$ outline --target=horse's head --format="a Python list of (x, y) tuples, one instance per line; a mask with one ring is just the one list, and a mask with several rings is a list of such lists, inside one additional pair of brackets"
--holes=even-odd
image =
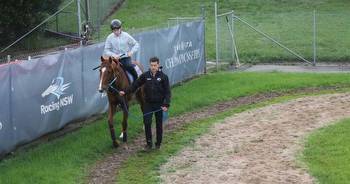
[(118, 77), (118, 69), (120, 66), (119, 61), (111, 57), (106, 58), (101, 56), (100, 73), (100, 79), (98, 91), (102, 93), (103, 92), (108, 89), (109, 85), (112, 81), (114, 78)]

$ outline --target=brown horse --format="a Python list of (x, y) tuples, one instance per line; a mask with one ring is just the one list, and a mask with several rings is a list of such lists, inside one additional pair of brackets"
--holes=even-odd
[[(127, 126), (129, 102), (131, 101), (133, 93), (123, 97), (119, 95), (119, 90), (123, 90), (130, 86), (130, 83), (124, 70), (122, 69), (121, 64), (118, 59), (113, 58), (109, 57), (110, 58), (105, 58), (101, 56), (100, 75), (99, 92), (104, 92), (106, 90), (109, 104), (108, 117), (108, 123), (113, 145), (114, 147), (118, 147), (120, 145), (116, 139), (113, 120), (114, 115), (116, 112), (117, 106), (119, 105), (123, 112), (122, 131), (122, 139), (124, 143), (127, 143)], [(143, 96), (143, 89), (141, 88), (135, 92), (136, 98), (140, 106), (143, 113), (143, 107), (144, 103)], [(132, 63), (137, 64), (142, 71), (141, 64), (134, 62)]]

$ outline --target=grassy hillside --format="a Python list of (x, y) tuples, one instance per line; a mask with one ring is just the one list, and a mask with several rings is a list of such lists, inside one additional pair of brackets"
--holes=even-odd
[[(318, 25), (317, 29), (318, 37), (317, 41), (319, 57), (320, 60), (329, 61), (339, 60), (340, 61), (348, 61), (350, 57), (350, 51), (346, 44), (350, 42), (350, 37), (346, 36), (350, 34), (350, 21), (346, 18), (350, 16), (348, 9), (350, 6), (350, 1), (342, 0), (320, 0), (316, 1), (308, 0), (295, 0), (291, 1), (283, 0), (248, 0), (244, 1), (238, 0), (225, 0), (218, 1), (219, 9), (219, 13), (224, 13), (233, 9), (237, 15), (244, 19), (248, 20), (252, 25), (264, 31), (290, 48), (304, 56), (310, 60), (312, 59), (313, 9), (317, 9), (317, 21)], [(126, 1), (120, 10), (109, 19), (118, 18), (124, 21), (125, 29), (129, 31), (134, 28), (138, 29), (146, 27), (162, 27), (167, 26), (167, 19), (171, 17), (176, 17), (201, 16), (200, 8), (205, 6), (207, 22), (206, 31), (207, 40), (206, 38), (207, 57), (209, 60), (215, 58), (215, 36), (214, 13), (214, 1), (204, 0), (187, 1), (183, 0), (174, 1), (166, 0), (157, 0), (151, 1), (140, 0), (136, 1)], [(236, 22), (235, 31), (237, 36), (238, 50), (241, 59), (248, 62), (298, 60), (295, 57), (273, 44), (268, 40), (253, 32), (241, 23)], [(102, 30), (102, 35), (106, 35), (110, 32), (107, 20)], [(227, 29), (223, 39), (223, 40), (230, 41)], [(228, 29), (224, 21), (221, 28)]]

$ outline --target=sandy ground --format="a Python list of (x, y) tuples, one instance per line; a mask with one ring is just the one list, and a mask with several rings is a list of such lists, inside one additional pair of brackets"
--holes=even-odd
[(303, 146), (303, 142), (308, 134), (314, 130), (350, 116), (350, 93), (344, 93), (301, 98), (287, 102), (247, 111), (225, 119), (222, 123), (215, 124), (209, 132), (196, 140), (194, 144), (184, 149), (177, 155), (170, 158), (168, 162), (161, 167), (161, 181), (165, 183), (247, 183), (251, 184), (260, 183), (294, 183), (298, 184), (305, 183), (314, 183), (315, 179), (310, 176), (303, 165), (297, 162), (297, 156), (301, 153)]

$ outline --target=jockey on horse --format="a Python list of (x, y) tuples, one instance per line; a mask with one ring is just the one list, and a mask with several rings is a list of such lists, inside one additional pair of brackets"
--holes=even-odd
[[(101, 65), (97, 68), (100, 68), (100, 77), (99, 92), (107, 92), (108, 101), (109, 103), (108, 118), (108, 122), (112, 140), (113, 146), (118, 148), (119, 144), (117, 140), (116, 140), (113, 117), (116, 112), (117, 106), (119, 105), (123, 111), (122, 130), (121, 138), (125, 144), (127, 141), (127, 125), (129, 102), (132, 98), (132, 94), (125, 97), (120, 97), (118, 93), (119, 90), (124, 89), (131, 85), (132, 79), (129, 79), (127, 72), (133, 76), (134, 82), (138, 76), (134, 67), (136, 64), (140, 74), (142, 73), (142, 67), (139, 63), (135, 62), (135, 65), (131, 62), (131, 56), (139, 49), (139, 45), (135, 39), (127, 33), (121, 31), (121, 21), (114, 19), (111, 24), (112, 33), (107, 37), (103, 55), (108, 57), (101, 57)], [(142, 111), (144, 102), (143, 97), (143, 90), (137, 90), (135, 94), (136, 99), (139, 103)]]
[[(131, 56), (138, 50), (139, 46), (139, 44), (131, 35), (124, 31), (122, 31), (122, 23), (119, 19), (115, 19), (111, 21), (111, 25), (110, 25), (112, 32), (107, 38), (105, 44), (104, 50), (104, 54), (102, 55), (109, 56), (121, 61), (120, 62), (124, 70), (128, 71), (132, 76), (134, 80), (136, 80), (138, 76), (136, 71), (135, 70), (134, 66), (131, 61)], [(125, 57), (120, 58), (124, 53)]]

